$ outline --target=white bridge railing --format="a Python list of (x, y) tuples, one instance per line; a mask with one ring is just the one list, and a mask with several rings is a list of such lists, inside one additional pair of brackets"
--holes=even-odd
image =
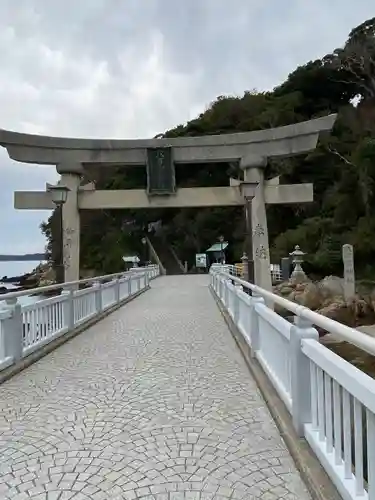
[[(25, 291), (11, 292), (0, 296), (0, 372), (25, 357), (57, 338), (71, 331), (87, 322), (96, 316), (116, 305), (120, 304), (137, 293), (148, 288), (149, 281), (159, 275), (159, 266), (149, 266), (145, 268), (138, 268), (131, 271), (82, 280), (75, 282), (53, 285)], [(55, 292), (61, 294), (26, 305), (18, 304), (18, 298), (25, 295)], [(88, 288), (78, 289), (84, 284)]]
[[(234, 265), (232, 264), (224, 264), (226, 265), (218, 264), (212, 264), (211, 270), (218, 270), (226, 272), (234, 276), (242, 277), (242, 270)], [(282, 282), (282, 277), (281, 266), (278, 264), (271, 264), (270, 267), (271, 279), (273, 283)]]
[[(375, 339), (296, 304), (238, 278), (215, 266), (210, 272), (212, 289), (250, 347), (251, 356), (257, 359), (289, 411), (298, 435), (305, 438), (344, 499), (366, 499), (375, 500), (375, 380), (356, 368), (321, 344), (315, 326), (337, 335), (375, 356)], [(273, 311), (274, 303), (295, 315), (293, 324)]]

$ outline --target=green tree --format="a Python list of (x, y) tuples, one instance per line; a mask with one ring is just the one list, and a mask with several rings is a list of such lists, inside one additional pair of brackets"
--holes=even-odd
[[(158, 135), (166, 138), (250, 131), (295, 123), (331, 113), (339, 113), (332, 134), (321, 139), (316, 149), (305, 156), (270, 161), (266, 169), (268, 179), (278, 174), (284, 183), (312, 182), (314, 186), (314, 202), (309, 204), (267, 207), (272, 260), (288, 255), (297, 243), (307, 253), (308, 264), (316, 274), (341, 273), (341, 244), (348, 243), (355, 245), (356, 271), (367, 275), (375, 270), (375, 240), (373, 236), (375, 229), (375, 115), (374, 18), (353, 29), (343, 46), (319, 60), (311, 61), (292, 72), (285, 81), (271, 92), (246, 91), (241, 97), (219, 96), (197, 118)], [(106, 272), (117, 271), (120, 267), (122, 254), (141, 252), (140, 241), (148, 223), (160, 220), (165, 228), (166, 236), (176, 249), (180, 259), (193, 263), (194, 253), (203, 251), (223, 234), (234, 250), (233, 259), (238, 260), (242, 254), (245, 228), (242, 208), (218, 207), (203, 210), (190, 209), (130, 210), (83, 212), (81, 255), (83, 266)], [(179, 187), (215, 186), (227, 186), (230, 177), (242, 178), (238, 164), (207, 163), (196, 165), (176, 165), (176, 179)], [(96, 180), (97, 189), (130, 189), (146, 187), (146, 169), (138, 168), (90, 169), (90, 177)], [(53, 215), (42, 229), (49, 242), (48, 248), (52, 255), (56, 255), (56, 219)], [(361, 97), (357, 106), (350, 104), (355, 96)]]
[(355, 84), (356, 93), (352, 97), (359, 95), (364, 99), (375, 99), (375, 18), (372, 18), (359, 25), (350, 32), (348, 39), (343, 48), (336, 49), (333, 53), (326, 56), (323, 61), (327, 66), (337, 70), (343, 75), (342, 81), (347, 83), (350, 87)]

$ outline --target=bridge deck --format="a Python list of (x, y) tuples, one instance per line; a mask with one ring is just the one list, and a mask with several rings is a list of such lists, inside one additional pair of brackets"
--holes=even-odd
[(152, 282), (152, 289), (27, 369), (0, 387), (0, 497), (4, 499), (67, 500), (154, 499), (158, 500), (265, 499), (306, 499), (310, 497), (238, 349), (207, 288), (207, 276), (162, 277)]

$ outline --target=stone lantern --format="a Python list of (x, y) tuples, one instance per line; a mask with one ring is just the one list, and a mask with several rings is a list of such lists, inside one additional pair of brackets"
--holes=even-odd
[(308, 280), (306, 275), (302, 268), (303, 258), (305, 254), (305, 252), (301, 251), (300, 246), (296, 244), (294, 251), (290, 253), (294, 267), (293, 271), (291, 275), (291, 279), (293, 282), (300, 283), (305, 282)]

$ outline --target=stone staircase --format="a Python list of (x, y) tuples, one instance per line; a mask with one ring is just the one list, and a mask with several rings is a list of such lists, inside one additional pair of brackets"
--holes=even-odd
[(163, 236), (152, 235), (148, 238), (151, 245), (157, 257), (165, 271), (165, 274), (170, 275), (177, 275), (184, 274), (185, 270), (182, 264), (179, 260), (175, 252), (171, 247)]

